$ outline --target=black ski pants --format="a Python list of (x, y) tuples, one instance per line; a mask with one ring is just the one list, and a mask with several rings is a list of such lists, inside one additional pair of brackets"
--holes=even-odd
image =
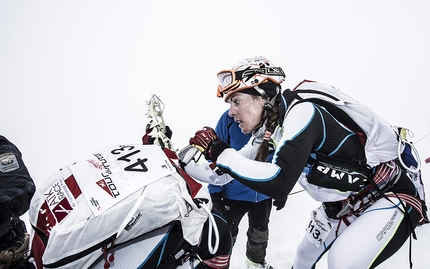
[(259, 263), (265, 259), (269, 233), (268, 225), (272, 206), (272, 200), (271, 198), (258, 202), (252, 202), (236, 200), (232, 200), (225, 198), (223, 200), (226, 207), (224, 214), (229, 223), (233, 239), (233, 243), (235, 243), (239, 230), (239, 224), (245, 214), (248, 213), (248, 222), (246, 255), (251, 261)]

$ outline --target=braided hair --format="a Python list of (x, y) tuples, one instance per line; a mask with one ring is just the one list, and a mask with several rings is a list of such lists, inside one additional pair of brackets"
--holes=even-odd
[[(277, 94), (272, 98), (276, 98), (274, 103), (270, 111), (263, 111), (260, 123), (260, 126), (264, 126), (263, 125), (265, 121), (265, 127), (267, 132), (273, 133), (277, 126), (279, 121), (278, 122), (279, 116), (279, 105), (281, 102), (281, 98), (282, 100), (281, 94)], [(269, 155), (269, 141), (265, 139), (264, 139), (260, 146), (259, 146), (255, 160), (263, 162), (266, 162)]]

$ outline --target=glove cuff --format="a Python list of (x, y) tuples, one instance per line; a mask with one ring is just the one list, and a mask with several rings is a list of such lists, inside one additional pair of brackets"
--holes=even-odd
[(225, 142), (221, 140), (215, 140), (211, 141), (208, 148), (209, 150), (208, 154), (211, 160), (215, 162), (220, 154), (226, 149), (231, 147), (230, 146), (230, 145)]

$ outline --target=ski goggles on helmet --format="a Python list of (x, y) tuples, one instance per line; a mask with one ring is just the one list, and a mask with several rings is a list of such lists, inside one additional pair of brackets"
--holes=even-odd
[[(246, 89), (254, 87), (269, 80), (277, 84), (280, 84), (285, 76), (285, 75), (281, 67), (267, 67), (263, 68), (246, 69), (238, 71), (232, 70), (223, 70), (218, 72), (217, 76), (219, 83), (217, 93), (217, 97), (226, 97), (230, 95), (235, 92)], [(282, 79), (278, 78), (282, 76)]]

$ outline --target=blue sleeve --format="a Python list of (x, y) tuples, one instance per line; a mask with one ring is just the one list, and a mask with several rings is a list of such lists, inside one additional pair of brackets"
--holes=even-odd
[(226, 142), (229, 143), (229, 126), (233, 121), (234, 123), (233, 118), (231, 118), (228, 114), (228, 110), (227, 109), (221, 116), (217, 123), (216, 128), (215, 126), (215, 131), (218, 136), (221, 140)]
[(210, 194), (214, 193), (218, 193), (223, 191), (223, 187), (221, 186), (216, 185), (208, 184), (208, 189)]
[[(248, 141), (251, 135), (244, 135), (236, 122), (235, 123), (233, 118), (228, 115), (228, 110), (226, 110), (221, 116), (217, 123), (216, 128), (215, 126), (215, 131), (219, 138), (227, 143), (232, 147), (237, 150), (243, 147)], [(215, 193), (223, 191), (223, 187), (209, 184), (208, 189), (210, 193)]]

